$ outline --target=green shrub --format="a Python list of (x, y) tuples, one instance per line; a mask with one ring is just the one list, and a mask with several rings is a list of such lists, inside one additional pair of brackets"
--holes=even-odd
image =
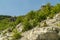
[(22, 37), (20, 32), (19, 32), (15, 29), (14, 28), (13, 33), (14, 33), (12, 37), (12, 40), (17, 40), (21, 38)]
[(33, 28), (29, 22), (26, 22), (26, 24), (23, 24), (23, 30), (21, 31), (27, 31)]
[(26, 18), (25, 18), (22, 24), (23, 24), (23, 30), (21, 31), (27, 31), (33, 28), (28, 19)]
[[(48, 4), (42, 6), (41, 9), (35, 11), (33, 10), (29, 12), (27, 12), (29, 13), (23, 16), (17, 16), (15, 21), (9, 21), (12, 17), (10, 16), (5, 15), (4, 17), (4, 15), (0, 15), (0, 30), (3, 30), (10, 27), (15, 28), (15, 26), (19, 24), (20, 23), (22, 23), (24, 27), (23, 28), (24, 31), (26, 31), (33, 28), (34, 27), (39, 23), (37, 22), (40, 22), (46, 19), (47, 17), (52, 18), (53, 18), (53, 16), (60, 12), (60, 4), (58, 4), (54, 6), (53, 7), (50, 3), (46, 3)], [(31, 22), (28, 21), (32, 20), (31, 21)], [(14, 18), (15, 17), (13, 17), (13, 18)], [(34, 21), (34, 19), (35, 19), (35, 20)], [(46, 24), (45, 23), (45, 25), (46, 25)]]
[(30, 19), (30, 23), (32, 27), (36, 27), (38, 25), (38, 21), (35, 19), (31, 20)]

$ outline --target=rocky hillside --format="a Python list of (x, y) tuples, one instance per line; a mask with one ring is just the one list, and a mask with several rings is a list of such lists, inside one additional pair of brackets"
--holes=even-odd
[[(25, 32), (21, 32), (22, 31), (23, 25), (20, 23), (16, 26), (16, 28), (13, 30), (13, 33), (12, 31), (11, 28), (9, 28), (3, 31), (0, 33), (0, 40), (60, 40), (60, 13), (57, 14), (53, 17), (53, 19), (50, 19), (48, 18), (40, 23), (40, 25), (38, 25), (32, 29), (28, 31), (25, 31)], [(19, 35), (20, 34), (20, 35)], [(14, 36), (13, 35), (14, 35)], [(17, 35), (18, 35), (18, 36)], [(17, 37), (16, 36), (17, 36)]]
[[(60, 40), (60, 13), (56, 15), (56, 17), (55, 15), (53, 19), (49, 19), (45, 20), (40, 24), (41, 26), (40, 27), (38, 26), (34, 28), (33, 29), (23, 33), (22, 34), (23, 37), (19, 40)], [(45, 27), (44, 23), (45, 21), (47, 25)], [(42, 26), (44, 27), (41, 27)]]
[(12, 17), (13, 16), (9, 17), (11, 16), (6, 17), (4, 16), (5, 17), (1, 16), (0, 25), (0, 40), (60, 40), (60, 4), (57, 4), (53, 6), (49, 3), (45, 4), (47, 5), (40, 6), (42, 7), (40, 9), (35, 11), (33, 10), (29, 12), (25, 15)]

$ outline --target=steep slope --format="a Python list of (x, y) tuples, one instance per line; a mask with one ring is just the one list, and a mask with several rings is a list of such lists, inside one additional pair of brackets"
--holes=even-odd
[(13, 17), (11, 18), (7, 17), (9, 18), (6, 17), (5, 19), (5, 16), (0, 18), (2, 18), (0, 21), (0, 40), (60, 40), (60, 12), (59, 14), (60, 10), (60, 4), (58, 4), (54, 6), (52, 6), (52, 5), (48, 3), (48, 4), (42, 6), (41, 9), (34, 11), (35, 10), (28, 12), (28, 14), (21, 16)]
[[(60, 24), (60, 15), (59, 17), (60, 14), (60, 13), (56, 15), (56, 17), (55, 15), (53, 19), (52, 19), (43, 20), (46, 21), (47, 25), (45, 28), (45, 26), (43, 27), (36, 27), (33, 29), (29, 31), (22, 33), (23, 37), (19, 40), (60, 40), (60, 26), (56, 25), (59, 24)], [(44, 23), (45, 22), (43, 22), (43, 23)], [(42, 25), (42, 24), (41, 23), (41, 25)], [(50, 35), (50, 36), (49, 37), (49, 35)]]
[[(34, 28), (28, 31), (22, 32), (21, 36), (23, 37), (20, 38), (15, 40), (60, 40), (60, 24), (59, 26), (60, 22), (60, 15), (59, 17), (60, 13), (57, 14), (57, 15), (52, 18), (54, 19), (49, 19), (45, 20), (40, 23), (40, 26), (38, 25)], [(5, 30), (0, 34), (0, 40), (12, 40), (13, 38), (13, 34), (15, 33), (8, 30), (11, 28), (9, 28)], [(15, 29), (17, 29), (18, 32), (21, 32), (23, 27), (23, 25), (21, 23), (17, 25)], [(45, 27), (44, 23), (45, 21), (47, 25)], [(43, 25), (43, 26), (42, 27), (42, 25)]]

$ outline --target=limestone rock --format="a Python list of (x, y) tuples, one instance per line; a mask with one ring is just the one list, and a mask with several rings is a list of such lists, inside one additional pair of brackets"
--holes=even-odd
[[(49, 19), (49, 18), (46, 20), (42, 21), (40, 27), (36, 27), (32, 29), (22, 33), (21, 35), (23, 36), (18, 40), (60, 40), (60, 26), (55, 25), (57, 24), (60, 24), (60, 13), (58, 14), (57, 15), (52, 18), (54, 19)], [(12, 34), (10, 29), (10, 33), (8, 30), (3, 30), (5, 31), (1, 32), (0, 36), (0, 40), (11, 40), (12, 38), (13, 32)], [(23, 27), (23, 25), (21, 23), (17, 25), (16, 28), (18, 31), (19, 32), (21, 32)], [(44, 27), (46, 26), (43, 24), (47, 24), (49, 26)], [(46, 23), (44, 23), (44, 22), (45, 22)]]
[[(39, 28), (37, 27), (33, 29), (22, 34), (24, 36), (19, 40), (23, 40), (22, 39), (24, 40), (25, 37), (26, 40), (39, 40), (43, 39), (41, 40), (56, 40), (60, 38), (58, 34), (59, 34), (60, 30), (60, 29), (55, 27), (52, 27), (48, 26), (50, 27), (45, 27)], [(58, 31), (58, 29), (59, 29), (59, 30)], [(50, 35), (50, 36), (49, 37), (49, 35)], [(40, 38), (41, 38), (41, 39), (40, 39)]]

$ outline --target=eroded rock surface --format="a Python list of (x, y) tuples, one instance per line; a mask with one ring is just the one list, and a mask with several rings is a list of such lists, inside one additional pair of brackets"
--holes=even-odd
[[(50, 19), (44, 20), (46, 22), (47, 26), (44, 26), (44, 23), (43, 21), (43, 25), (41, 24), (39, 25), (42, 25), (43, 27), (40, 26), (39, 28), (38, 26), (28, 31), (24, 32), (21, 34), (23, 36), (19, 39), (17, 40), (60, 40), (60, 26), (56, 24), (60, 24), (60, 13), (58, 14), (57, 15), (52, 18), (54, 19)], [(5, 29), (0, 35), (0, 40), (11, 40), (12, 38), (13, 33), (9, 32), (8, 33), (7, 29), (5, 34)], [(17, 25), (16, 28), (18, 31), (19, 32), (21, 32), (23, 27), (23, 25), (21, 23)], [(3, 36), (3, 34), (4, 34), (4, 35)]]

